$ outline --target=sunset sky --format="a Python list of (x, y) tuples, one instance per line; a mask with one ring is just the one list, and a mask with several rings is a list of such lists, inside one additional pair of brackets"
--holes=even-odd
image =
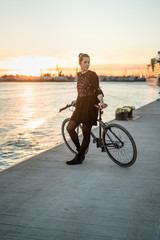
[(91, 56), (91, 69), (95, 71), (99, 74), (111, 75), (112, 74), (135, 74), (139, 72), (145, 72), (146, 66), (150, 61), (150, 58), (155, 57), (160, 49), (159, 13), (160, 7), (160, 0), (62, 0), (0, 0), (0, 75), (7, 74), (15, 74), (40, 75), (40, 72), (48, 72), (56, 69), (57, 63), (64, 73), (71, 73), (75, 74), (76, 68), (78, 68), (78, 53), (85, 52)]

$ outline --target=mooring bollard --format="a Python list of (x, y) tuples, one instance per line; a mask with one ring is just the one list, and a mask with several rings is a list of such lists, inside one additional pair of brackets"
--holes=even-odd
[(131, 118), (129, 119), (133, 118), (133, 110), (135, 110), (135, 107), (133, 106), (123, 106), (123, 108), (131, 109), (128, 111), (128, 118)]
[(135, 110), (135, 107), (133, 106), (124, 106), (121, 108), (116, 109), (115, 116), (116, 120), (125, 120), (132, 119), (133, 117), (133, 110)]
[(127, 109), (119, 108), (117, 110), (116, 108), (115, 116), (116, 120), (127, 120), (128, 118), (128, 110)]

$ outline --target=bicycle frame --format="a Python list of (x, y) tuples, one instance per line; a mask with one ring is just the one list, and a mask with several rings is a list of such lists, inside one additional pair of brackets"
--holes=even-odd
[(98, 110), (99, 116), (97, 120), (98, 122), (99, 127), (98, 125), (99, 131), (99, 137), (98, 139), (92, 131), (91, 130), (91, 135), (93, 139), (93, 143), (97, 143), (97, 148), (100, 147), (102, 148), (102, 151), (104, 151), (104, 144), (102, 140), (102, 128), (104, 129), (106, 128), (106, 124), (108, 125), (107, 123), (105, 124), (102, 120), (101, 114), (102, 116), (103, 112), (99, 107), (99, 112)]
[[(99, 138), (97, 138), (95, 134), (91, 131), (91, 135), (93, 139), (93, 143), (96, 143), (97, 144), (97, 148), (101, 147), (103, 153), (104, 150), (105, 152), (104, 144), (102, 138), (102, 129), (106, 129), (106, 127), (108, 124), (109, 123), (104, 123), (102, 120), (101, 114), (102, 116), (103, 112), (99, 107), (99, 116), (97, 120), (99, 124), (98, 129), (99, 127)], [(111, 129), (110, 131), (114, 136), (117, 139), (118, 143), (112, 140), (112, 139), (108, 133), (106, 133), (110, 141), (111, 142), (106, 144), (106, 145), (112, 147), (119, 148), (123, 146), (123, 142), (118, 137)], [(121, 145), (118, 144), (120, 141)]]
[[(102, 121), (102, 117), (101, 116), (103, 113), (102, 109), (97, 105), (94, 106), (98, 108), (98, 120), (97, 118), (98, 123), (99, 127), (98, 125), (99, 131), (99, 137), (95, 137), (97, 136), (91, 131), (91, 135), (93, 139), (93, 143), (96, 143), (97, 144), (97, 148), (99, 148), (99, 146), (102, 150), (102, 152), (105, 151), (105, 147), (104, 143), (102, 139), (102, 127), (105, 131), (106, 127), (106, 126), (110, 125), (109, 124)], [(121, 146), (116, 142), (112, 140), (109, 134), (107, 133), (106, 133), (110, 141), (110, 143), (108, 143), (105, 145), (117, 148), (121, 148), (119, 147), (123, 146), (123, 143), (114, 132), (113, 133), (111, 129), (110, 130), (110, 131), (118, 141), (119, 142), (121, 143)], [(60, 109), (59, 112), (60, 112), (72, 106), (72, 104), (67, 104), (65, 107)], [(79, 128), (77, 128), (77, 135), (79, 131)], [(80, 125), (81, 130), (82, 130), (82, 126)]]

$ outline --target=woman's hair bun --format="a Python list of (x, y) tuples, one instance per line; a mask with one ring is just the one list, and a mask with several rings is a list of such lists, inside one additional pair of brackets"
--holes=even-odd
[(83, 54), (84, 53), (81, 53), (78, 55), (79, 59)]

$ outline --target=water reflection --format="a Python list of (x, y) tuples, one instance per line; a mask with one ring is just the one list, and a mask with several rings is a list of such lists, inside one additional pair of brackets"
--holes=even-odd
[(33, 96), (33, 92), (34, 88), (33, 90), (34, 86), (32, 85), (27, 85), (26, 87), (25, 85), (24, 93), (22, 93), (21, 97), (22, 95), (22, 99), (23, 97), (26, 102), (27, 102), (33, 99), (30, 98)]
[(154, 95), (156, 98), (157, 96), (157, 100), (159, 98), (158, 91), (156, 91), (160, 88), (156, 86), (149, 87), (151, 86), (148, 86), (148, 102), (154, 101), (152, 100)]
[(34, 112), (32, 108), (28, 106), (27, 107), (26, 105), (22, 107), (22, 108), (23, 119), (30, 120), (28, 119), (32, 117)]
[(24, 127), (29, 130), (32, 130), (38, 127), (45, 122), (46, 118), (42, 118), (42, 119), (33, 120), (31, 119)]

